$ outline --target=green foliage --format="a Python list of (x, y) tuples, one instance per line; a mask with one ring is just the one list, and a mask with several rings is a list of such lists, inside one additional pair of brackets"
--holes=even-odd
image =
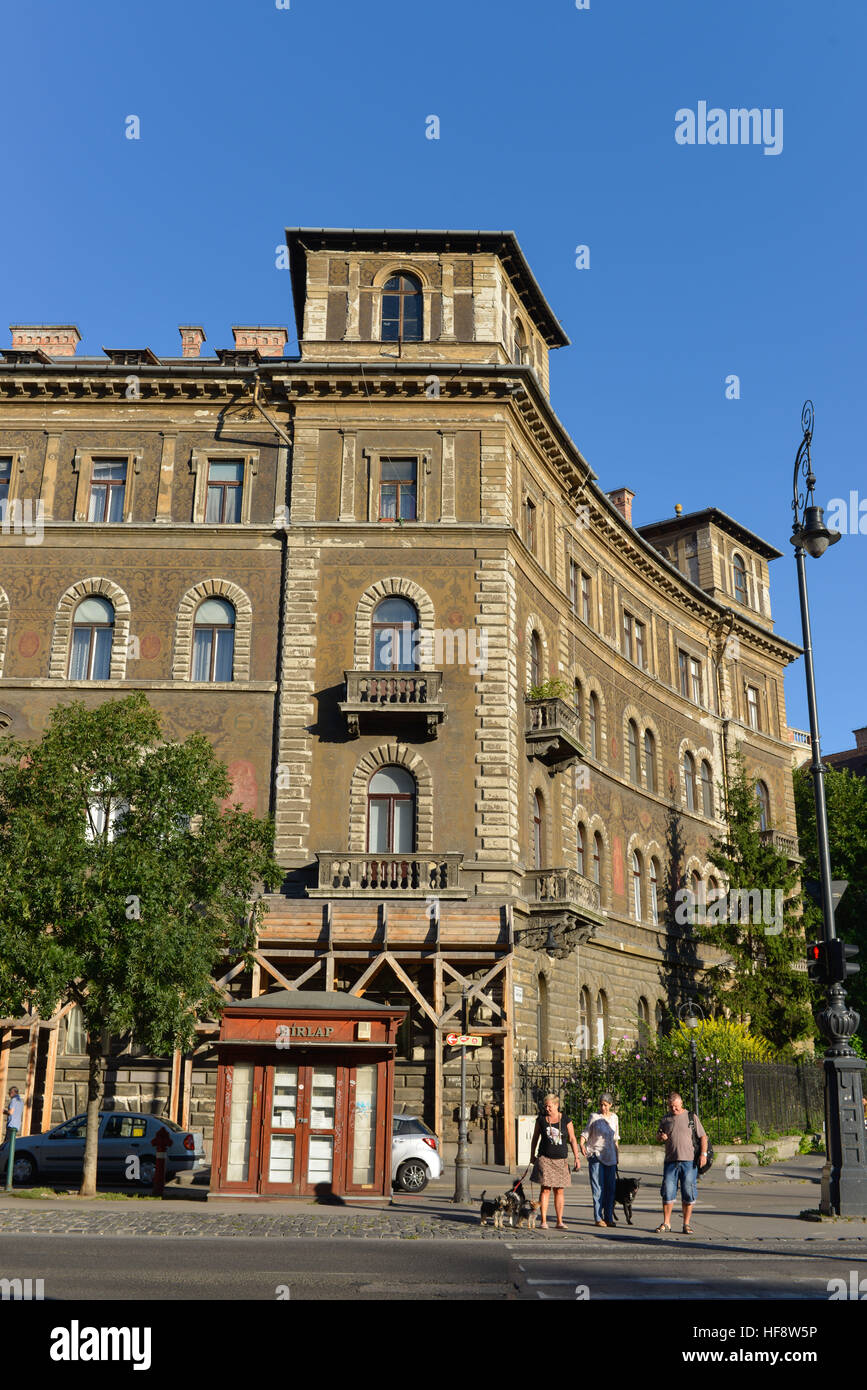
[(224, 948), (242, 958), (251, 951), (264, 904), (255, 900), (261, 884), (276, 888), (282, 874), (271, 856), (271, 826), (238, 807), (227, 807), (231, 781), (204, 734), (195, 734), (181, 744), (163, 742), (159, 717), (141, 692), (90, 710), (82, 702), (55, 708), (42, 740), (32, 743), (0, 739), (0, 938), (0, 1013), (16, 1016), (32, 1006), (45, 1018), (67, 1002), (79, 1004), (90, 1039), (133, 1032), (137, 1042), (158, 1055), (193, 1045), (197, 1018), (219, 1015), (221, 1003), (210, 978)]
[(665, 1041), (664, 1046), (684, 1048), (689, 1047), (690, 1037), (694, 1037), (699, 1055), (709, 1054), (732, 1065), (740, 1065), (745, 1061), (777, 1061), (775, 1050), (767, 1040), (752, 1033), (748, 1025), (733, 1019), (713, 1018), (700, 1022), (692, 1031), (681, 1022)]
[(759, 1166), (771, 1166), (778, 1158), (778, 1148), (774, 1146), (769, 1147), (765, 1146), (758, 1155), (758, 1162)]
[(562, 678), (552, 678), (542, 683), (531, 687), (527, 694), (527, 699), (536, 700), (559, 698), (564, 699), (570, 699), (573, 693), (567, 681)]
[[(849, 885), (835, 912), (835, 924), (838, 935), (844, 940), (859, 947), (861, 971), (846, 982), (847, 1000), (860, 1014), (859, 1042), (867, 1042), (867, 779), (855, 775), (847, 769), (838, 769), (826, 764), (824, 779), (832, 873), (835, 878), (848, 880)], [(795, 805), (800, 851), (803, 857), (803, 875), (816, 881), (820, 879), (813, 781), (808, 768), (804, 766), (794, 772)], [(816, 939), (823, 933), (821, 908), (805, 897), (806, 940)], [(810, 985), (817, 1005), (824, 1000), (824, 991), (820, 985)], [(864, 1056), (863, 1048), (857, 1055)]]
[(769, 893), (768, 903), (775, 903), (778, 890), (782, 895), (783, 914), (781, 922), (732, 921), (730, 912), (716, 916), (710, 904), (703, 920), (695, 923), (699, 938), (724, 952), (726, 959), (708, 970), (706, 980), (718, 1008), (750, 1022), (750, 1030), (779, 1050), (785, 1043), (814, 1035), (808, 983), (804, 975), (793, 970), (793, 965), (804, 958), (803, 930), (800, 915), (800, 894), (795, 890), (800, 870), (772, 845), (763, 843), (758, 832), (760, 812), (755, 792), (755, 777), (749, 774), (739, 751), (733, 761), (728, 790), (728, 814), (725, 835), (714, 840), (708, 857), (722, 875), (729, 891)]

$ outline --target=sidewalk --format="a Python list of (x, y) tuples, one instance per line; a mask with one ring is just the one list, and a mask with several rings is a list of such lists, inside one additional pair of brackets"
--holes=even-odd
[[(498, 1167), (473, 1166), (470, 1171), (471, 1206), (454, 1205), (454, 1169), (450, 1167), (420, 1195), (396, 1194), (390, 1206), (378, 1208), (359, 1202), (321, 1206), (302, 1200), (207, 1202), (205, 1188), (169, 1188), (164, 1201), (79, 1199), (75, 1197), (24, 1198), (0, 1192), (0, 1233), (186, 1236), (361, 1236), (366, 1238), (538, 1240), (626, 1240), (630, 1243), (681, 1239), (679, 1208), (674, 1211), (672, 1235), (653, 1235), (662, 1217), (658, 1174), (643, 1173), (630, 1228), (618, 1207), (616, 1230), (595, 1228), (586, 1166), (584, 1162), (565, 1194), (566, 1233), (479, 1227), (478, 1204), (483, 1189), (490, 1195), (508, 1190), (521, 1174)], [(812, 1222), (799, 1219), (800, 1210), (819, 1207), (822, 1156), (805, 1156), (762, 1168), (747, 1168), (737, 1180), (729, 1180), (722, 1163), (701, 1181), (691, 1226), (704, 1243), (755, 1245), (761, 1242), (867, 1240), (867, 1221), (859, 1219)], [(529, 1179), (524, 1188), (537, 1199), (539, 1188), (530, 1189)]]

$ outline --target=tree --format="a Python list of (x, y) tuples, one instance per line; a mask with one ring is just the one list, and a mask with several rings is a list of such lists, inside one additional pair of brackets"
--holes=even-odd
[(86, 1146), (82, 1196), (95, 1192), (98, 1120), (109, 1035), (129, 1033), (158, 1056), (192, 1046), (198, 1018), (219, 1016), (222, 999), (211, 977), (223, 951), (249, 962), (265, 907), (258, 887), (276, 887), (282, 875), (271, 854), (271, 824), (227, 803), (232, 791), (229, 777), (203, 733), (179, 743), (163, 742), (159, 717), (142, 692), (89, 710), (81, 703), (54, 709), (41, 742), (0, 741), (0, 949), (0, 1013), (37, 1012), (45, 1019), (70, 1002), (81, 1008), (88, 1037), (89, 1068)]
[(755, 778), (749, 776), (740, 749), (734, 758), (728, 791), (727, 829), (723, 837), (714, 839), (709, 858), (727, 882), (724, 895), (696, 911), (696, 930), (702, 940), (724, 951), (727, 959), (708, 970), (707, 979), (717, 1008), (750, 1023), (750, 1030), (778, 1049), (816, 1033), (810, 1008), (809, 985), (805, 975), (792, 968), (804, 959), (804, 942), (800, 892), (795, 891), (800, 869), (770, 843), (763, 842), (759, 832), (760, 808), (755, 792)]
[[(867, 781), (847, 770), (825, 764), (825, 788), (832, 873), (836, 878), (848, 880), (848, 887), (835, 912), (835, 927), (840, 938), (859, 947), (861, 971), (846, 983), (847, 1001), (862, 1015), (858, 1035), (867, 1044), (867, 884)], [(803, 859), (803, 875), (816, 881), (820, 879), (813, 784), (808, 767), (801, 767), (794, 774), (795, 805), (800, 849)], [(808, 898), (806, 902), (805, 921), (808, 940), (822, 936), (822, 916), (820, 908)], [(816, 996), (824, 1002), (824, 991), (817, 985)]]

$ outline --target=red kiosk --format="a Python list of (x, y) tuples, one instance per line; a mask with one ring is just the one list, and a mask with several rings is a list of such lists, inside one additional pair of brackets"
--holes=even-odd
[(375, 1003), (346, 993), (283, 990), (226, 1005), (222, 1018), (210, 1198), (343, 1196), (364, 1200), (389, 1201), (391, 1196), (391, 1143), (396, 1035), (407, 1010)]

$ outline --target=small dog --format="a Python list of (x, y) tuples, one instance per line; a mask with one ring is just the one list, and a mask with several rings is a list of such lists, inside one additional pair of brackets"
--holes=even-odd
[(527, 1197), (521, 1181), (508, 1195), (509, 1211), (509, 1225), (520, 1228), (522, 1224), (526, 1223), (529, 1230), (534, 1230), (540, 1203), (531, 1201)]
[[(632, 1204), (641, 1182), (641, 1178), (623, 1178), (617, 1177), (616, 1182), (614, 1203), (622, 1205), (626, 1216), (627, 1224), (632, 1224)], [(612, 1221), (616, 1224), (616, 1218), (612, 1208)]]
[(481, 1194), (480, 1225), (485, 1225), (492, 1220), (495, 1229), (502, 1229), (504, 1216), (509, 1206), (509, 1200), (507, 1196), (500, 1195), (492, 1199), (486, 1199), (485, 1191)]

